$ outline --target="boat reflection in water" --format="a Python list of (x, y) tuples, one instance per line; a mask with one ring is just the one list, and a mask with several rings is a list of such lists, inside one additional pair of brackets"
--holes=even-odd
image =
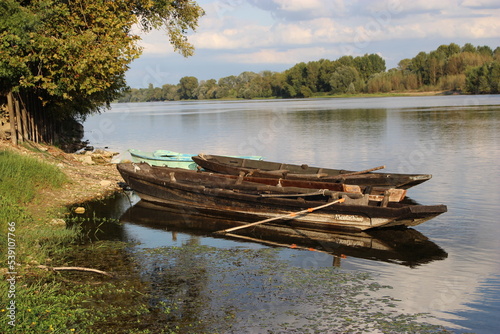
[(200, 235), (260, 243), (265, 245), (296, 248), (327, 253), (334, 256), (334, 266), (340, 266), (340, 259), (347, 256), (399, 264), (412, 267), (438, 260), (446, 259), (447, 254), (444, 250), (419, 232), (410, 228), (403, 228), (372, 230), (361, 232), (323, 232), (285, 227), (286, 223), (278, 225), (260, 225), (238, 230), (236, 233), (217, 234), (213, 232), (241, 225), (246, 223), (229, 219), (223, 216), (217, 217), (202, 215), (194, 209), (174, 206), (170, 207), (156, 205), (149, 202), (140, 201), (125, 212), (119, 221), (175, 232), (186, 232), (192, 235)]

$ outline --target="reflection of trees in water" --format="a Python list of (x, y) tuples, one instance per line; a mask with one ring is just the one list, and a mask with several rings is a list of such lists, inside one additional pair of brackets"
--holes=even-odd
[(371, 138), (380, 138), (386, 133), (386, 127), (387, 109), (334, 109), (330, 110), (307, 110), (295, 112), (289, 120), (296, 126), (301, 126), (306, 130), (313, 130), (327, 136), (331, 131), (335, 131), (342, 136), (347, 136), (351, 135), (358, 138), (362, 135), (367, 135)]
[[(498, 124), (500, 120), (499, 106), (461, 106), (459, 107), (445, 107), (417, 108), (394, 114), (402, 121), (404, 128), (410, 133), (416, 133), (416, 138), (429, 138), (435, 141), (440, 141), (457, 147), (468, 146), (479, 146), (480, 142), (485, 142), (492, 139), (498, 128)], [(472, 143), (477, 143), (474, 145), (469, 145)]]

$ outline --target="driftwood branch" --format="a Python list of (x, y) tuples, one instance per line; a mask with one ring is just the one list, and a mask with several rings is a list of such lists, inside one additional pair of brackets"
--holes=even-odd
[(113, 277), (113, 275), (107, 272), (96, 269), (91, 268), (79, 267), (51, 267), (43, 265), (39, 265), (38, 268), (43, 269), (55, 271), (76, 271), (91, 272), (96, 273), (110, 277)]

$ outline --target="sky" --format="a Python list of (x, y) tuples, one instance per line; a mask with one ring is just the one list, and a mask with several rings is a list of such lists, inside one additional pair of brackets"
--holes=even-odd
[(500, 1), (496, 0), (292, 0), (197, 0), (206, 13), (200, 20), (197, 30), (188, 34), (189, 40), (195, 47), (195, 54), (187, 58), (175, 53), (164, 31), (154, 31), (142, 36), (143, 55), (131, 64), (126, 76), (129, 87), (142, 88), (152, 84), (157, 87), (167, 84), (177, 84), (183, 76), (193, 76), (201, 80), (218, 79), (232, 75), (236, 76), (245, 71), (261, 72), (267, 70), (281, 72), (298, 63), (327, 59), (334, 60), (346, 55), (358, 56), (374, 53), (385, 59), (387, 69), (397, 67), (400, 60), (415, 57), (420, 51), (429, 52), (444, 44), (455, 43), (462, 46), (466, 43), (489, 46), (493, 49), (500, 45)]

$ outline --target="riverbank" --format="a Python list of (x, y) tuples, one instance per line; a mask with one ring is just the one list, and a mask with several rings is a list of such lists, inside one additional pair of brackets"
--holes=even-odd
[(40, 210), (72, 205), (94, 199), (104, 198), (120, 189), (118, 183), (123, 181), (118, 172), (115, 164), (110, 163), (111, 158), (113, 153), (98, 151), (97, 153), (79, 154), (74, 154), (66, 153), (56, 147), (32, 143), (28, 143), (23, 146), (14, 146), (8, 142), (0, 140), (0, 150), (7, 150), (45, 162), (56, 166), (67, 176), (68, 182), (59, 189), (43, 189), (38, 193), (36, 201), (28, 204), (27, 208), (35, 214)]
[[(3, 264), (0, 269), (0, 332), (5, 333), (90, 333), (95, 332), (114, 319), (131, 319), (149, 313), (142, 302), (145, 294), (144, 288), (138, 279), (134, 264), (126, 251), (127, 244), (120, 242), (97, 241), (92, 243), (82, 243), (81, 228), (78, 224), (67, 225), (70, 220), (68, 207), (94, 199), (106, 198), (120, 189), (118, 184), (121, 180), (114, 164), (108, 163), (112, 155), (101, 151), (83, 155), (65, 153), (54, 147), (30, 143), (22, 146), (13, 146), (8, 142), (0, 141), (0, 244)], [(67, 271), (52, 271), (62, 267), (88, 267), (112, 273), (112, 278), (93, 272)], [(112, 332), (118, 333), (125, 332), (116, 327)]]

